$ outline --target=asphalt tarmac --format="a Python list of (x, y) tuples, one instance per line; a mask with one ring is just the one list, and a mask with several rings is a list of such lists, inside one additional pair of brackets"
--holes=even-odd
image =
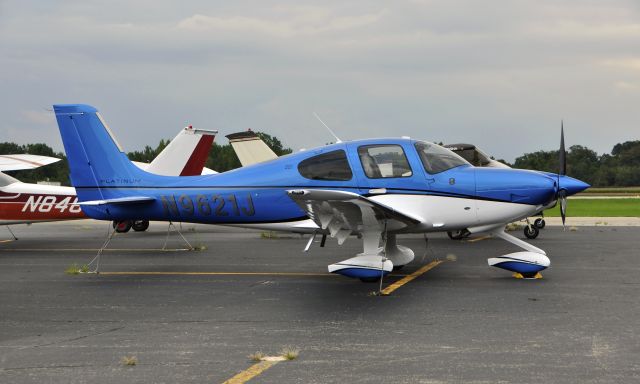
[[(385, 296), (372, 295), (380, 286), (326, 273), (326, 265), (351, 257), (360, 251), (361, 241), (350, 237), (342, 247), (330, 238), (323, 249), (316, 242), (309, 253), (301, 253), (307, 240), (293, 234), (267, 238), (260, 232), (209, 226), (183, 225), (183, 234), (199, 251), (162, 250), (167, 227), (154, 223), (148, 232), (116, 235), (101, 259), (102, 274), (66, 275), (68, 265), (89, 263), (104, 240), (108, 224), (88, 221), (12, 227), (19, 240), (0, 243), (0, 383), (204, 383), (243, 382), (253, 375), (252, 383), (624, 383), (640, 382), (640, 230), (636, 227), (578, 227), (563, 232), (560, 227), (547, 227), (532, 244), (546, 250), (553, 264), (541, 280), (515, 280), (508, 272), (487, 266), (486, 258), (520, 250), (502, 240), (453, 241), (442, 235), (431, 235), (427, 251), (422, 236), (399, 237), (399, 243), (415, 249), (416, 260), (392, 277), (384, 278), (383, 288), (430, 264), (430, 269)], [(257, 352), (276, 357), (285, 346), (299, 351), (296, 360), (256, 364), (248, 356)], [(169, 248), (183, 247), (175, 234), (168, 241)], [(12, 237), (0, 227), (0, 240)], [(136, 364), (129, 366), (122, 361), (134, 357)]]

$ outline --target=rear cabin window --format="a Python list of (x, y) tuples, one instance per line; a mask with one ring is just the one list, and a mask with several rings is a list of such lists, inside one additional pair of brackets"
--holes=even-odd
[(352, 172), (347, 159), (345, 151), (341, 150), (337, 150), (309, 158), (299, 163), (298, 168), (299, 173), (305, 178), (315, 180), (342, 181), (347, 181), (352, 179)]
[(424, 142), (416, 142), (415, 145), (417, 151), (426, 171), (430, 174), (436, 174), (461, 165), (469, 165), (469, 162), (453, 152), (445, 148), (435, 144)]
[(385, 178), (411, 177), (412, 172), (403, 149), (398, 145), (370, 145), (368, 146), (362, 146), (358, 148), (358, 154), (365, 173), (367, 177), (372, 179)]

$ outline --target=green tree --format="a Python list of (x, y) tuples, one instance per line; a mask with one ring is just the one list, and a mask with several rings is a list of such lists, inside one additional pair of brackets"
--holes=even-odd
[(157, 147), (153, 148), (147, 145), (142, 151), (134, 151), (127, 154), (130, 160), (135, 161), (141, 162), (148, 163), (152, 162), (164, 149), (170, 143), (170, 139), (161, 139)]

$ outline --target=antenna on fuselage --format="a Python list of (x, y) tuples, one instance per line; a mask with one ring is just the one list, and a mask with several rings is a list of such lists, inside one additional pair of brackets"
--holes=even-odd
[(323, 122), (316, 112), (313, 112), (313, 114), (322, 125), (324, 125), (331, 135), (336, 139), (336, 143), (342, 143), (342, 141), (331, 129), (328, 125)]

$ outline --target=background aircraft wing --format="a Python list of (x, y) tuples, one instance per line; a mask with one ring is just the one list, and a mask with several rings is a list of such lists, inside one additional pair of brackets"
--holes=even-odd
[(246, 166), (274, 159), (278, 157), (255, 132), (250, 131), (237, 132), (239, 133), (230, 134), (226, 136), (233, 148), (242, 166)]
[(0, 171), (11, 171), (20, 170), (33, 169), (60, 161), (60, 159), (52, 157), (26, 154), (9, 154), (5, 155), (0, 155)]
[(337, 237), (340, 244), (352, 233), (378, 232), (391, 231), (396, 231), (419, 224), (421, 219), (406, 213), (397, 211), (388, 206), (354, 193), (344, 191), (328, 190), (289, 190), (287, 192), (290, 198), (299, 205), (315, 223), (323, 230), (328, 232), (333, 237)]

